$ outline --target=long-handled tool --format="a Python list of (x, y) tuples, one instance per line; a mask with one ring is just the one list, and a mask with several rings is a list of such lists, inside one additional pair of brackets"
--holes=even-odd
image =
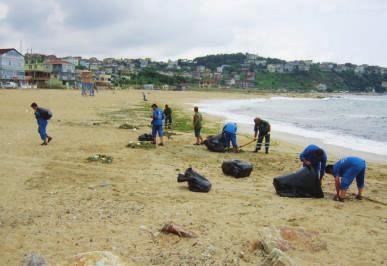
[(244, 147), (256, 141), (256, 139), (254, 139), (250, 141), (240, 146), (239, 145), (239, 150)]

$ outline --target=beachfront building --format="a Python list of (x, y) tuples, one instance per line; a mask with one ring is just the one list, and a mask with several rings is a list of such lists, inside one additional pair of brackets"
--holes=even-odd
[(60, 81), (62, 85), (68, 86), (74, 86), (75, 82), (75, 66), (72, 64), (66, 61), (59, 59), (49, 59), (51, 60), (47, 60), (48, 67), (50, 71), (52, 80), (53, 79), (55, 79)]
[(267, 71), (270, 73), (275, 73), (276, 71), (276, 65), (274, 64), (268, 64), (267, 67)]
[(68, 56), (70, 57), (66, 57), (62, 58), (63, 60), (68, 62), (76, 66), (78, 66), (80, 63), (81, 57), (76, 57)]
[(7, 49), (0, 49), (0, 82), (14, 82), (20, 85), (24, 82), (25, 78), (24, 63), (24, 56), (15, 49), (13, 48), (9, 48)]
[(41, 54), (26, 54), (25, 57), (25, 63), (24, 67), (25, 71), (25, 79), (28, 84), (41, 88), (47, 87), (47, 83), (50, 78), (50, 71), (47, 63), (46, 62), (46, 56)]

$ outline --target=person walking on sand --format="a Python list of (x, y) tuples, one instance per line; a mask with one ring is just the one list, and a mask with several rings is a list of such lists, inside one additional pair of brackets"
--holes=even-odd
[(224, 127), (222, 132), (224, 136), (225, 146), (228, 150), (230, 147), (230, 141), (232, 144), (234, 152), (238, 152), (238, 148), (236, 136), (237, 130), (237, 124), (234, 122), (228, 122), (230, 123), (226, 123)]
[(345, 157), (338, 161), (333, 165), (330, 164), (326, 166), (326, 173), (333, 175), (335, 179), (336, 195), (334, 196), (334, 200), (343, 202), (345, 198), (347, 190), (356, 177), (356, 181), (358, 190), (358, 194), (356, 195), (356, 199), (361, 200), (364, 186), (366, 163), (363, 159), (356, 157)]
[(172, 121), (172, 110), (166, 103), (165, 108), (163, 112), (164, 112), (165, 122), (165, 128), (167, 129), (171, 129)]
[[(270, 140), (270, 136), (271, 126), (267, 121), (263, 120), (258, 117), (257, 116), (254, 120), (254, 140), (257, 140), (256, 148), (255, 148), (254, 152), (257, 153), (261, 148), (263, 140), (264, 137), (265, 139), (265, 153), (268, 154), (269, 152)], [(258, 135), (258, 139), (257, 138)]]
[(159, 135), (160, 141), (159, 146), (163, 146), (163, 125), (164, 115), (162, 111), (160, 110), (156, 104), (153, 104), (152, 107), (153, 112), (152, 115), (152, 120), (151, 125), (152, 123), (152, 130), (153, 144), (156, 144), (157, 133)]
[(316, 145), (312, 144), (306, 147), (299, 156), (300, 161), (302, 161), (304, 167), (306, 166), (310, 166), (314, 169), (320, 180), (320, 183), (325, 173), (325, 169), (327, 160), (327, 156), (325, 151)]
[(202, 123), (202, 119), (203, 121), (202, 115), (199, 111), (199, 109), (196, 105), (194, 108), (193, 124), (195, 137), (196, 137), (196, 143), (193, 145), (199, 145), (203, 144), (203, 139), (201, 135)]
[(147, 96), (145, 92), (142, 92), (143, 96), (143, 101), (148, 101)]
[(43, 142), (41, 145), (47, 145), (52, 139), (52, 137), (47, 134), (46, 129), (48, 124), (48, 120), (52, 117), (52, 113), (47, 109), (40, 107), (34, 102), (31, 104), (31, 108), (34, 110), (34, 114), (38, 124), (38, 132)]

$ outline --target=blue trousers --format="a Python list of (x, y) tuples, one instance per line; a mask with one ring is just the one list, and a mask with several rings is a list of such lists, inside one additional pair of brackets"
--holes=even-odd
[(152, 135), (153, 139), (155, 139), (158, 133), (159, 137), (162, 137), (163, 135), (163, 126), (161, 125), (153, 125), (152, 128)]
[(349, 187), (355, 178), (356, 179), (357, 187), (360, 189), (364, 187), (366, 164), (364, 160), (361, 164), (357, 165), (355, 165), (346, 170), (343, 175), (341, 179), (341, 189), (347, 190)]
[(48, 121), (44, 119), (39, 119), (38, 122), (38, 132), (42, 140), (45, 141), (47, 137), (46, 129), (47, 127)]
[(230, 147), (230, 142), (231, 142), (233, 147), (235, 148), (239, 147), (237, 146), (236, 135), (235, 133), (234, 133), (224, 132), (225, 147), (228, 148)]

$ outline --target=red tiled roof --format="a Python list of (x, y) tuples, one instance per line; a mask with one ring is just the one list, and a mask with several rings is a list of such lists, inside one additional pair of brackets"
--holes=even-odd
[(3, 54), (8, 52), (12, 50), (16, 50), (13, 48), (7, 48), (3, 49), (0, 49), (0, 54)]

